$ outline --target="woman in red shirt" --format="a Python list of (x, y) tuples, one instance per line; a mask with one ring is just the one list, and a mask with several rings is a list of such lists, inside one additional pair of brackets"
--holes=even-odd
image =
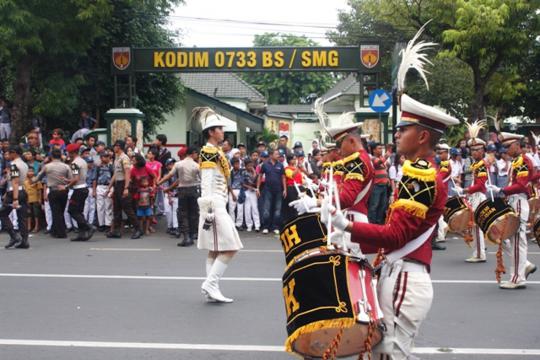
[(284, 169), (283, 181), (284, 189), (286, 189), (284, 193), (284, 200), (282, 203), (282, 208), (283, 224), (287, 223), (291, 220), (298, 216), (298, 214), (294, 207), (290, 207), (289, 203), (299, 198), (296, 186), (298, 186), (302, 192), (303, 177), (301, 169), (297, 167), (297, 159), (295, 155), (289, 154), (286, 159), (288, 166)]

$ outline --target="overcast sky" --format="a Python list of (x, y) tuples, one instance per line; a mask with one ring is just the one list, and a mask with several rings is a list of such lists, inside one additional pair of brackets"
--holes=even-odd
[[(261, 34), (267, 32), (281, 32), (308, 36), (322, 45), (332, 45), (325, 38), (325, 32), (334, 27), (337, 23), (338, 9), (347, 9), (347, 0), (203, 0), (185, 0), (185, 4), (178, 6), (173, 16), (170, 17), (170, 28), (183, 31), (179, 40), (183, 46), (212, 47), (231, 47), (252, 46), (254, 34)], [(280, 25), (271, 25), (267, 23), (276, 24)]]

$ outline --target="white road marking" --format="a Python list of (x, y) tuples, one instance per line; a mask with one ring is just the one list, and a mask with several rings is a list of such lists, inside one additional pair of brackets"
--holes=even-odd
[(88, 250), (95, 251), (142, 251), (140, 252), (149, 251), (161, 251), (161, 249), (159, 248), (91, 248)]
[[(530, 251), (526, 253), (529, 255), (540, 255), (540, 252), (532, 252)], [(488, 252), (488, 254), (493, 255), (497, 254), (495, 253), (497, 252)]]
[[(0, 277), (16, 277), (39, 278), (70, 278), (93, 279), (109, 279), (132, 280), (154, 280), (197, 281), (205, 280), (205, 277), (193, 276), (151, 276), (123, 275), (109, 275), (87, 274), (43, 274), (21, 273), (0, 273)], [(225, 277), (220, 280), (229, 281), (262, 282), (281, 282), (282, 278), (260, 277)], [(496, 284), (496, 280), (453, 280), (432, 280), (432, 283), (437, 284)], [(527, 284), (532, 285), (539, 285), (540, 281), (528, 281)]]
[[(96, 348), (113, 348), (136, 349), (182, 350), (234, 351), (267, 352), (284, 352), (284, 346), (250, 345), (205, 344), (165, 343), (135, 342), (113, 342), (91, 341), (68, 341), (12, 339), (0, 339), (0, 346), (32, 346), (55, 347), (73, 347)], [(456, 354), (471, 355), (475, 354), (482, 355), (506, 355), (519, 356), (525, 355), (536, 356), (540, 355), (540, 349), (514, 349), (492, 348), (447, 348), (425, 347), (417, 347), (412, 351), (417, 354)]]
[(253, 253), (284, 253), (283, 250), (274, 250), (256, 249), (244, 249), (240, 250), (241, 254), (242, 252)]

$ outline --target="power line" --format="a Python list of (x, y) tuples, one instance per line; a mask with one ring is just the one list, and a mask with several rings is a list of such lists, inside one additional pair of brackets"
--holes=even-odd
[(201, 21), (222, 22), (242, 24), (260, 25), (275, 26), (305, 27), (310, 28), (335, 29), (336, 26), (333, 24), (324, 25), (320, 23), (316, 24), (302, 23), (273, 22), (259, 21), (251, 21), (234, 19), (197, 17), (174, 15), (170, 15), (167, 17), (171, 18), (180, 19), (190, 21)]

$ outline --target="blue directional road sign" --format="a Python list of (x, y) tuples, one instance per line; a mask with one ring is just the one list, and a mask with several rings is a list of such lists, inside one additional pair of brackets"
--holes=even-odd
[(373, 111), (378, 112), (385, 112), (391, 107), (392, 103), (392, 99), (390, 95), (386, 91), (382, 89), (376, 89), (371, 92), (369, 96), (369, 106)]

